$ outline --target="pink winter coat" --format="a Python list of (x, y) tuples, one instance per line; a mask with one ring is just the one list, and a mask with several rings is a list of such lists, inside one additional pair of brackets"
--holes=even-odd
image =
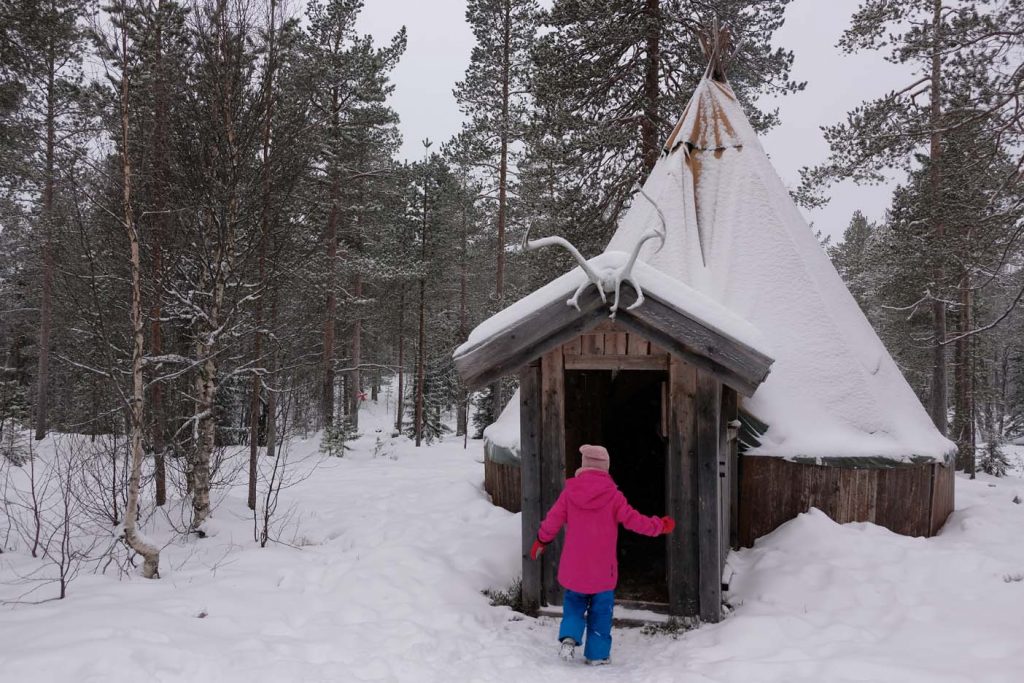
[(563, 491), (541, 524), (537, 537), (541, 542), (550, 544), (564, 525), (568, 525), (559, 565), (558, 581), (565, 588), (582, 594), (593, 594), (614, 589), (617, 585), (618, 573), (616, 548), (618, 527), (620, 523), (631, 531), (649, 536), (656, 536), (663, 532), (663, 523), (659, 517), (642, 515), (631, 507), (608, 473), (597, 470), (584, 469), (578, 472), (574, 478), (568, 480)]

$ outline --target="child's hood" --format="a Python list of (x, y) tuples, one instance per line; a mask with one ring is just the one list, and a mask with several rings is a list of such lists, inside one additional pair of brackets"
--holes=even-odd
[(579, 508), (588, 509), (599, 509), (609, 504), (617, 491), (617, 487), (610, 475), (604, 472), (596, 471), (583, 471), (566, 482), (566, 489), (570, 502)]

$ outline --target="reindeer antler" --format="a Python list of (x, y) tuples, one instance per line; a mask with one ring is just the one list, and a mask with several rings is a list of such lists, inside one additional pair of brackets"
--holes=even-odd
[(527, 250), (532, 251), (547, 246), (560, 246), (569, 252), (577, 262), (588, 278), (588, 282), (582, 284), (578, 287), (573, 296), (565, 303), (579, 310), (578, 299), (589, 284), (593, 283), (596, 287), (603, 302), (607, 302), (604, 291), (602, 280), (574, 245), (564, 238), (557, 236), (552, 236), (528, 241), (524, 237), (524, 245)]
[(664, 247), (667, 234), (667, 222), (661, 208), (642, 188), (638, 188), (638, 193), (651, 203), (658, 215), (660, 227), (644, 232), (632, 249), (626, 262), (622, 267), (613, 271), (609, 269), (600, 274), (595, 271), (574, 245), (561, 236), (552, 236), (534, 240), (529, 240), (529, 228), (524, 236), (522, 245), (525, 250), (532, 251), (548, 246), (560, 246), (570, 253), (587, 276), (588, 281), (581, 284), (566, 303), (580, 311), (578, 299), (590, 284), (595, 284), (603, 303), (607, 303), (606, 291), (614, 291), (614, 299), (610, 309), (610, 317), (614, 319), (618, 310), (622, 283), (629, 282), (637, 292), (637, 300), (626, 309), (631, 310), (641, 305), (644, 300), (643, 289), (639, 282), (633, 278), (632, 271), (643, 245), (653, 239), (660, 239), (661, 243), (657, 251)]
[(657, 212), (661, 226), (661, 230), (655, 229), (649, 230), (642, 235), (634, 247), (626, 264), (616, 274), (614, 284), (615, 297), (611, 310), (611, 317), (614, 318), (619, 306), (620, 291), (622, 282), (629, 282), (637, 292), (637, 300), (626, 309), (631, 310), (641, 305), (645, 299), (641, 285), (632, 276), (632, 269), (644, 244), (651, 239), (660, 238), (661, 243), (656, 251), (660, 251), (664, 247), (667, 231), (667, 223), (663, 213), (658, 204), (640, 187), (638, 193), (651, 203)]

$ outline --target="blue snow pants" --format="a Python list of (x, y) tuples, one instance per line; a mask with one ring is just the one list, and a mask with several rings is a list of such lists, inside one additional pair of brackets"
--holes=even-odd
[(586, 631), (584, 657), (588, 660), (600, 660), (609, 658), (612, 642), (611, 632), (614, 601), (614, 590), (593, 594), (582, 594), (566, 589), (563, 598), (563, 616), (559, 633), (559, 641), (570, 636), (577, 644), (584, 643), (584, 631)]

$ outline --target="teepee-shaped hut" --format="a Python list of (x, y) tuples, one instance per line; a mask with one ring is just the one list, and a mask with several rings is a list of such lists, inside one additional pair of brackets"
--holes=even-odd
[[(541, 517), (579, 464), (578, 446), (589, 442), (604, 443), (612, 454), (612, 475), (637, 508), (648, 514), (670, 514), (682, 522), (666, 542), (622, 538), (620, 595), (650, 605), (662, 604), (672, 613), (718, 620), (725, 558), (730, 546), (746, 545), (813, 505), (839, 522), (872, 521), (904, 534), (931, 535), (941, 527), (953, 506), (952, 443), (940, 435), (817, 242), (770, 163), (724, 76), (717, 53), (665, 146), (663, 154), (603, 253), (483, 322), (455, 354), (456, 366), (469, 385), (480, 386), (507, 372), (520, 372), (519, 405), (505, 410), (488, 449), (506, 456), (488, 459), (488, 482), (506, 481), (518, 457), (524, 550), (523, 589), (527, 606), (559, 602), (556, 547), (539, 565), (525, 558)], [(519, 418), (518, 444), (511, 422)]]

